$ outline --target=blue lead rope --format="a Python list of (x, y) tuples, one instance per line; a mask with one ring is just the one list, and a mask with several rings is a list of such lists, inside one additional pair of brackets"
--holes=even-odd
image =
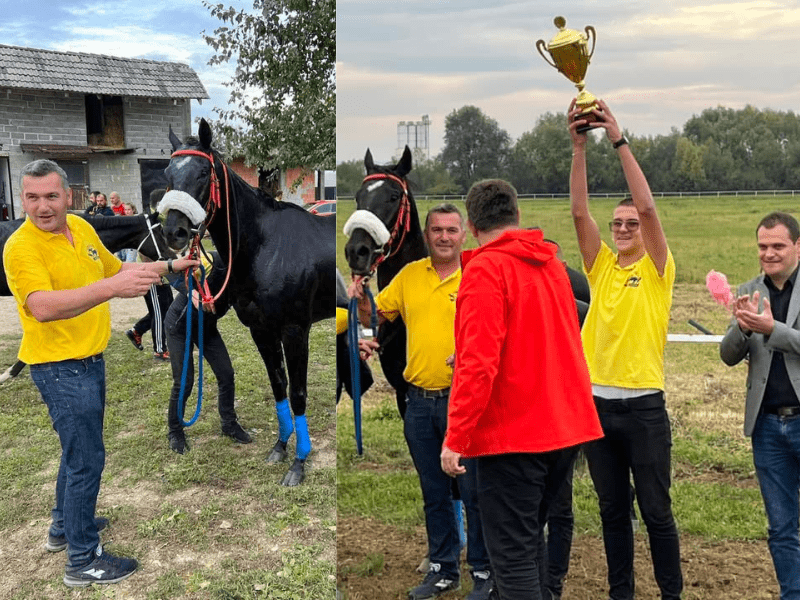
[[(203, 373), (203, 320), (202, 307), (198, 308), (198, 347), (199, 351), (198, 384), (198, 393), (196, 410), (192, 418), (187, 422), (183, 420), (184, 404), (184, 394), (186, 387), (188, 366), (192, 351), (192, 329), (191, 320), (193, 304), (192, 297), (192, 284), (194, 277), (189, 274), (187, 285), (186, 334), (186, 339), (184, 355), (180, 390), (178, 402), (178, 416), (183, 426), (188, 427), (194, 424), (197, 420), (202, 409)], [(202, 289), (205, 278), (205, 268), (200, 264), (200, 281), (199, 285)]]
[[(358, 344), (359, 336), (358, 299), (354, 297), (350, 300), (348, 315), (348, 340), (350, 355), (351, 379), (353, 395), (354, 422), (357, 451), (358, 456), (363, 455), (361, 419), (360, 360), (360, 354)], [(365, 287), (364, 291), (371, 304), (371, 325), (374, 336), (377, 330), (377, 314), (376, 305), (371, 291)]]

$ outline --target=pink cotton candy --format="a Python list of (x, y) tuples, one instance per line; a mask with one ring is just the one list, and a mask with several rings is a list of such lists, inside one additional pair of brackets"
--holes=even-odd
[(734, 297), (725, 275), (712, 269), (707, 275), (706, 280), (706, 285), (712, 296), (719, 304), (726, 306), (730, 306), (733, 301)]

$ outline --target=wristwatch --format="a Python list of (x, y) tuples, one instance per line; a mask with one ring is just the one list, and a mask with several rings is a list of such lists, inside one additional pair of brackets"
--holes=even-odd
[(612, 144), (613, 148), (617, 149), (623, 145), (628, 144), (629, 142), (625, 136), (623, 135), (620, 139)]

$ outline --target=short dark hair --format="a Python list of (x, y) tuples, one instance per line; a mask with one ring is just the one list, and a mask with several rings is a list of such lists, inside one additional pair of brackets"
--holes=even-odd
[(464, 222), (463, 215), (458, 207), (457, 207), (451, 203), (441, 203), (429, 209), (425, 221), (425, 230), (428, 227), (431, 214), (437, 213), (442, 214), (458, 214), (462, 230), (464, 227)]
[(619, 206), (635, 206), (632, 198), (630, 197), (626, 197), (619, 201), (620, 202), (616, 205)]
[(469, 220), (478, 231), (484, 232), (508, 225), (518, 225), (519, 218), (516, 189), (509, 183), (500, 179), (490, 179), (475, 183), (468, 192), (465, 203)]
[(758, 235), (758, 230), (762, 227), (770, 229), (782, 224), (787, 228), (791, 241), (796, 243), (800, 235), (800, 226), (795, 218), (791, 215), (787, 213), (779, 211), (775, 211), (765, 216), (759, 223), (756, 229), (756, 235)]
[(40, 159), (31, 162), (24, 166), (21, 171), (19, 181), (21, 190), (23, 186), (24, 177), (28, 176), (36, 178), (42, 178), (54, 173), (58, 174), (61, 180), (62, 186), (65, 191), (69, 190), (69, 184), (66, 172), (55, 162), (47, 159)]

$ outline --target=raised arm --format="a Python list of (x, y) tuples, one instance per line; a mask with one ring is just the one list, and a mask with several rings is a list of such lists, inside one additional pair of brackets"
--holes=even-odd
[(569, 131), (572, 140), (573, 152), (570, 180), (570, 192), (571, 210), (579, 247), (586, 269), (591, 270), (601, 246), (601, 239), (598, 225), (589, 212), (586, 155), (586, 146), (587, 138), (585, 133), (578, 133), (576, 128), (586, 122), (582, 121), (575, 122), (575, 117), (581, 112), (575, 106), (575, 99), (573, 99), (568, 110)]
[[(663, 275), (668, 256), (668, 245), (647, 180), (627, 143), (618, 146), (617, 150), (629, 190), (635, 207), (639, 215), (642, 237), (646, 251), (653, 261), (660, 275)], [(609, 141), (614, 145), (624, 138), (616, 120), (604, 101), (598, 100), (599, 111), (595, 111), (602, 120), (598, 120), (592, 127), (601, 127), (605, 129)]]

